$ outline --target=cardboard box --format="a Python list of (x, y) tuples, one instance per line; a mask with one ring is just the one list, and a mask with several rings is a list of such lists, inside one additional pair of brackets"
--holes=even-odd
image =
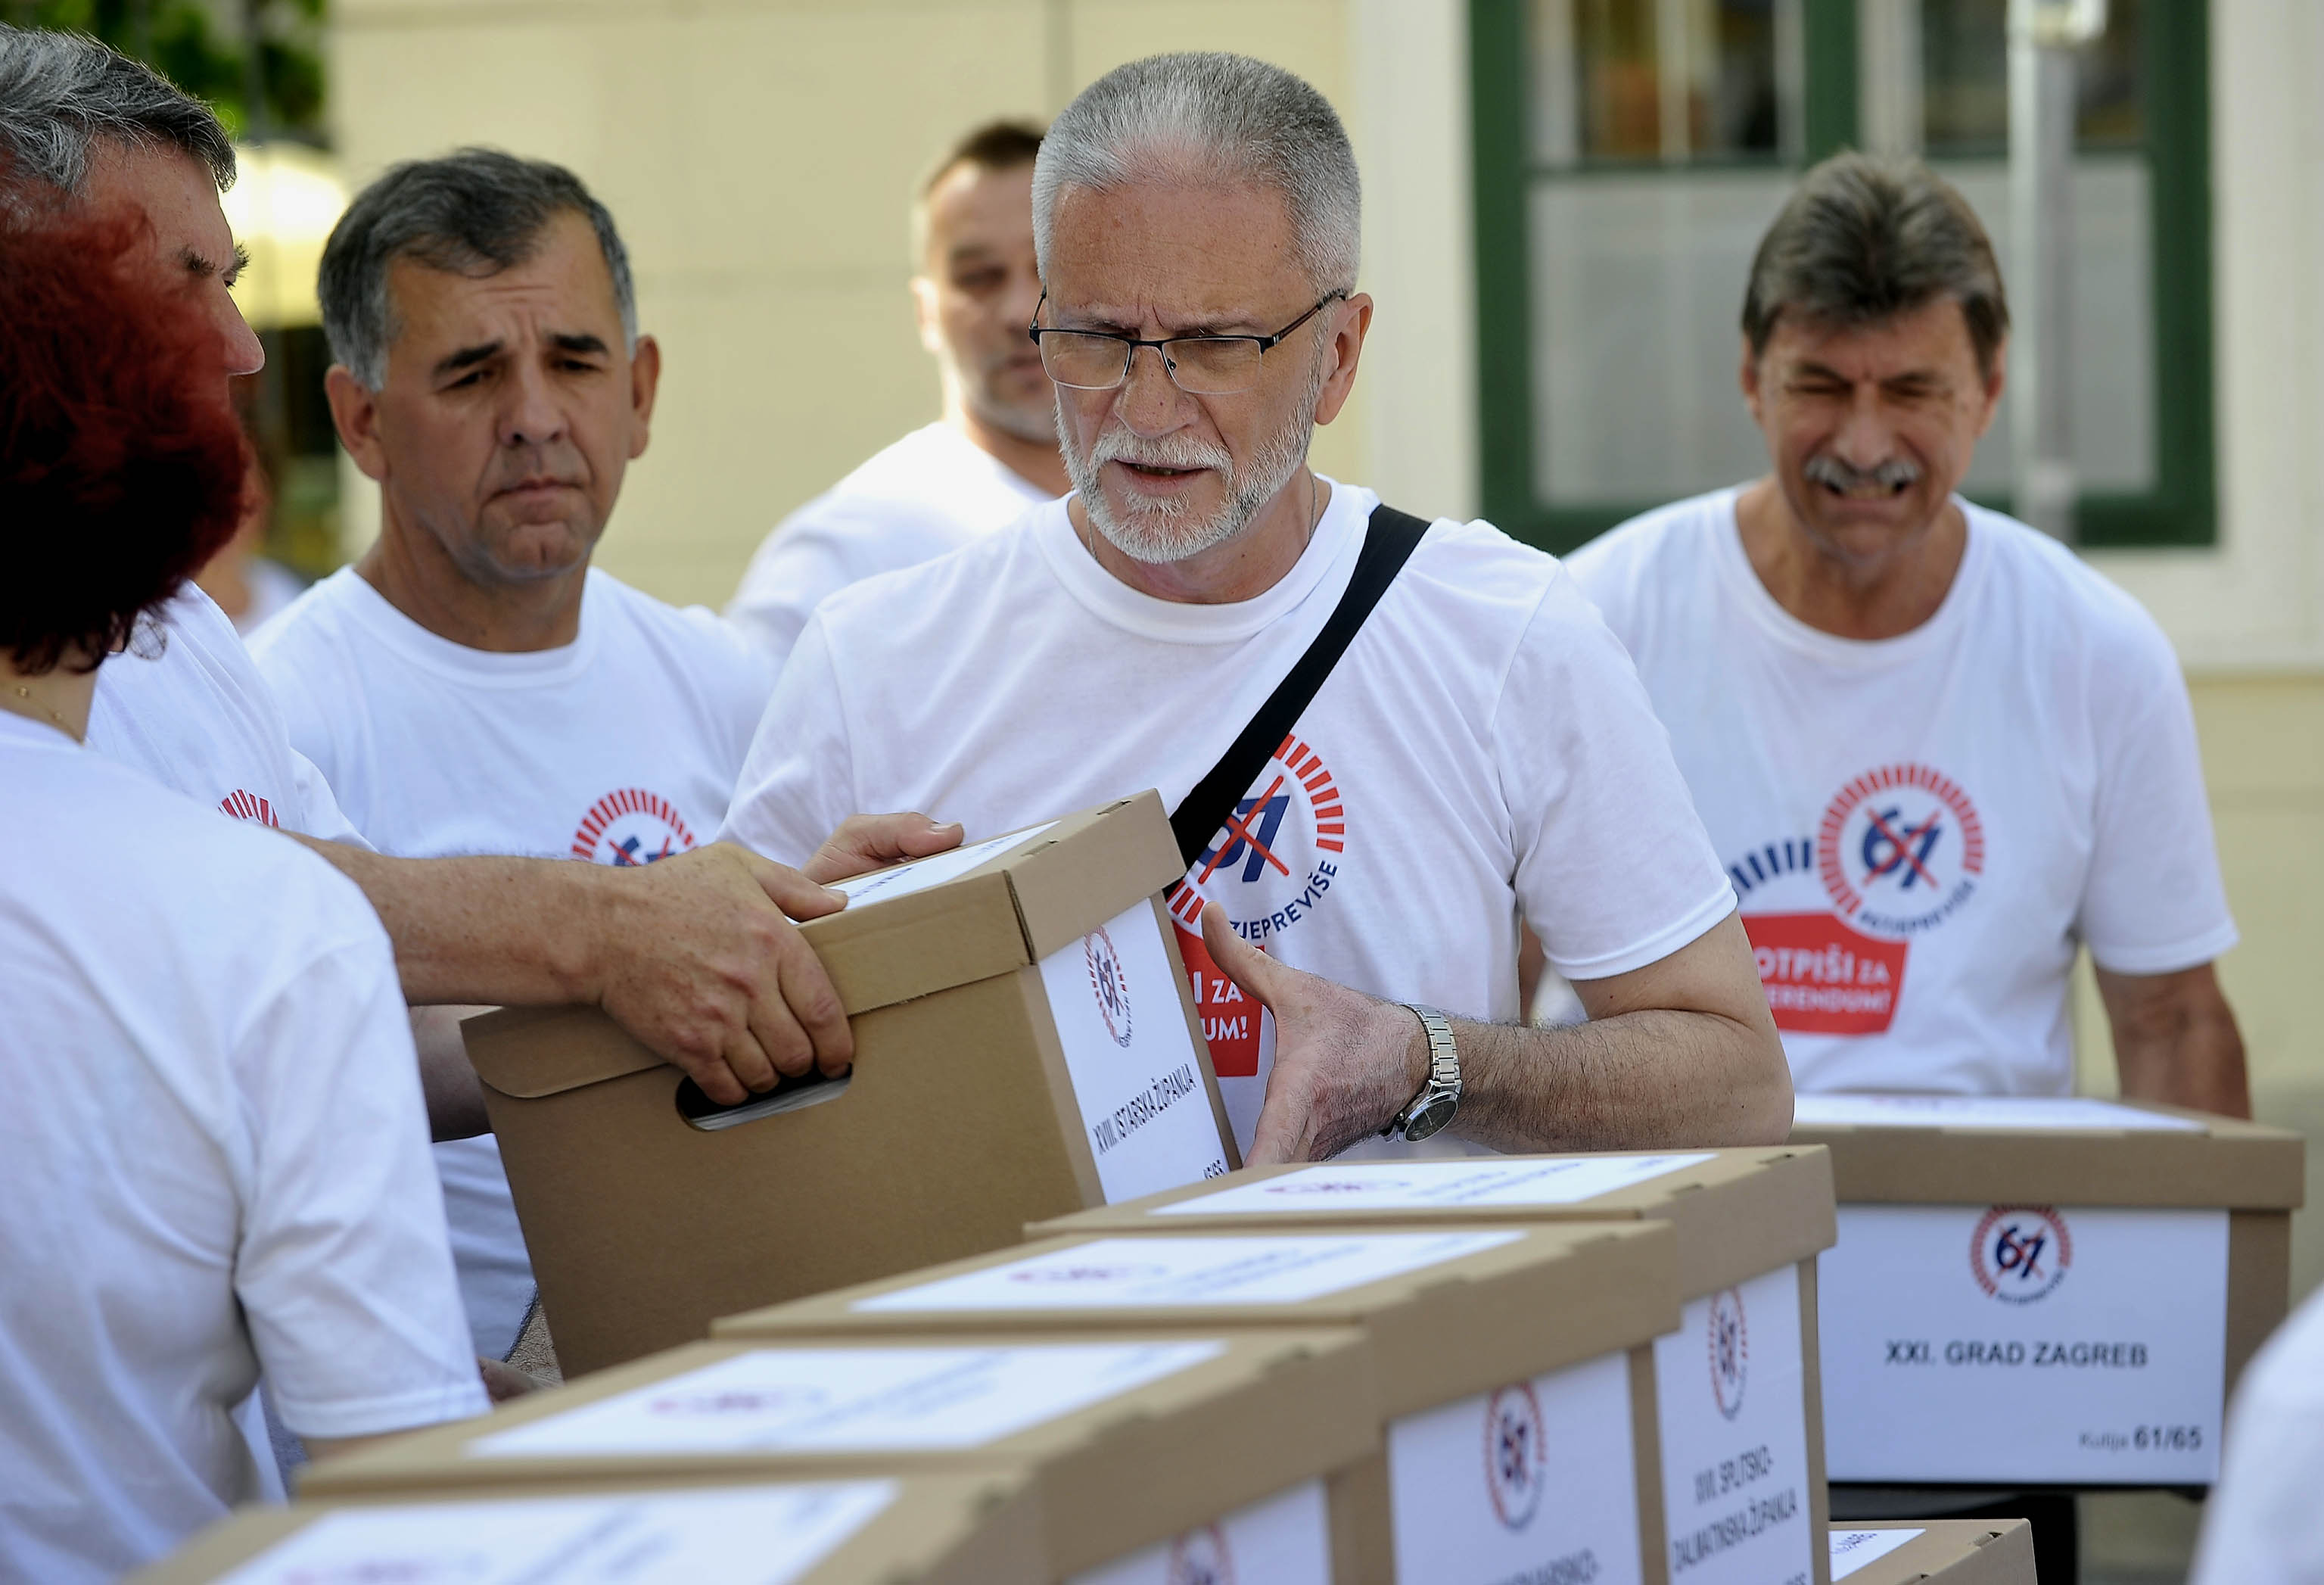
[(2089, 1487), (2208, 1484), (2215, 1476), (2226, 1397), (2243, 1365), (2288, 1310), (2290, 1212), (2302, 1199), (2302, 1142), (2286, 1131), (2164, 1108), (2096, 1100), (1846, 1095), (1800, 1097), (1793, 1140), (1831, 1148), (1840, 1207), (1838, 1245), (1822, 1257), (1820, 1283), (1828, 1464), (1834, 1481)]
[(737, 1108), (723, 1108), (595, 1009), (503, 1009), (464, 1024), (565, 1373), (576, 1376), (701, 1337), (714, 1317), (1013, 1243), (1025, 1221), (1217, 1174), (1238, 1163), (1161, 891), (1184, 873), (1159, 799), (1150, 792), (847, 883), (849, 908), (803, 926), (849, 1013), (857, 1047), (853, 1073), (839, 1082), (791, 1084)]
[(1043, 1585), (1038, 1510), (1026, 1477), (1002, 1469), (964, 1474), (816, 1482), (697, 1484), (590, 1492), (517, 1490), (379, 1502), (357, 1499), (249, 1511), (216, 1525), (174, 1555), (131, 1577), (130, 1585), (208, 1585), (231, 1576), (237, 1585), (317, 1585), (317, 1581), (460, 1581), (464, 1585), (516, 1585), (516, 1581), (617, 1580), (644, 1585)]
[(1269, 1166), (1041, 1224), (1028, 1233), (1189, 1234), (1230, 1228), (1303, 1230), (1521, 1226), (1604, 1220), (1668, 1222), (1675, 1234), (1682, 1325), (1655, 1341), (1665, 1555), (1673, 1572), (1706, 1584), (1817, 1577), (1827, 1516), (1815, 1330), (1815, 1258), (1836, 1237), (1830, 1155), (1813, 1146)]
[(1934, 1520), (1905, 1523), (1854, 1522), (1833, 1526), (1830, 1544), (1833, 1585), (2036, 1585), (2035, 1556), (2027, 1520)]
[(793, 1338), (1048, 1329), (1091, 1336), (1341, 1325), (1358, 1327), (1372, 1344), (1377, 1390), (1367, 1411), (1385, 1431), (1386, 1451), (1343, 1481), (1334, 1505), (1342, 1578), (1416, 1585), (1517, 1579), (1664, 1581), (1653, 1340), (1679, 1324), (1674, 1234), (1667, 1225), (1603, 1223), (1351, 1234), (1274, 1233), (1061, 1238), (722, 1321), (722, 1335)]
[(647, 1480), (838, 1478), (1021, 1469), (1038, 1500), (1041, 1562), (1049, 1580), (1116, 1562), (1146, 1547), (1225, 1524), (1295, 1530), (1300, 1515), (1244, 1513), (1304, 1485), (1311, 1488), (1288, 1507), (1323, 1514), (1322, 1481), (1376, 1449), (1371, 1354), (1360, 1335), (1349, 1330), (1285, 1329), (1280, 1331), (1151, 1339), (1125, 1336), (872, 1338), (696, 1344), (510, 1404), (486, 1418), (429, 1428), (308, 1469), (301, 1497), (473, 1492), (493, 1488), (604, 1489)]

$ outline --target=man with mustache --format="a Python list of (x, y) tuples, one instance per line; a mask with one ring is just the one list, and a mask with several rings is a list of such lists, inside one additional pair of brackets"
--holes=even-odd
[(778, 525), (756, 552), (725, 615), (781, 666), (817, 603), (838, 589), (880, 573), (931, 560), (1006, 526), (1069, 487), (1057, 448), (1053, 393), (1037, 351), (1022, 334), (1038, 296), (1029, 190), (1042, 133), (1036, 126), (1004, 119), (978, 126), (950, 149), (922, 186), (911, 211), (917, 272), (911, 283), (921, 341), (936, 360), (941, 379), (943, 415), (884, 449)]
[[(381, 537), (357, 561), (309, 590), (259, 634), (252, 647), (288, 718), (292, 742), (324, 772), (353, 824), (382, 852), (412, 858), (494, 852), (641, 868), (706, 845), (719, 824), (770, 679), (768, 664), (709, 610), (671, 608), (589, 565), (631, 462), (646, 450), (661, 360), (654, 339), (638, 332), (627, 257), (610, 214), (569, 171), (495, 152), (471, 150), (393, 168), (356, 197), (326, 247), (318, 289), (336, 362), (326, 383), (340, 439), (381, 491)], [(530, 1266), (493, 1141), (487, 1135), (438, 1145), (438, 1162), (468, 1317), (480, 1355), (509, 1358), (534, 1295)]]
[[(1231, 1119), (1250, 1162), (1320, 1159), (1360, 1145), (1403, 1154), (1428, 1136), (1492, 1150), (1541, 1150), (1777, 1141), (1788, 1129), (1791, 1095), (1730, 895), (1626, 657), (1555, 561), (1480, 523), (1418, 523), (1306, 468), (1309, 436), (1347, 403), (1373, 305), (1357, 288), (1360, 182), (1341, 121), (1314, 88), (1277, 68), (1232, 54), (1180, 54), (1133, 61), (1086, 88), (1050, 127), (1033, 174), (1034, 227), (1046, 295), (1032, 328), (1057, 390), (1057, 427), (1075, 491), (1005, 533), (832, 596), (806, 626), (753, 744), (727, 830), (770, 857), (801, 852), (835, 802), (901, 798), (988, 835), (1153, 785), (1172, 807), (1194, 802), (1181, 847), (1200, 846), (1173, 904)], [(1234, 744), (1385, 545), (1413, 547), (1333, 667), (1253, 774), (1232, 774)], [(1551, 1032), (1517, 1025), (1516, 946), (1521, 911), (1593, 1015), (1588, 1026)], [(1189, 793), (1220, 767), (1214, 807)]]
[(1798, 1088), (2060, 1096), (2073, 1088), (2068, 976), (2080, 945), (2095, 959), (2126, 1095), (2248, 1116), (2243, 1047), (2211, 963), (2237, 939), (2224, 897), (2186, 689), (2167, 639), (2136, 604), (2045, 535), (1955, 495), (2003, 391), (2008, 320), (2002, 282), (1984, 230), (1960, 194), (1923, 167), (1841, 154), (1810, 171), (1760, 244), (1744, 301), (1740, 385), (1773, 464), (1768, 477), (1669, 506), (1612, 531), (1568, 561), (1638, 665), (1736, 890)]

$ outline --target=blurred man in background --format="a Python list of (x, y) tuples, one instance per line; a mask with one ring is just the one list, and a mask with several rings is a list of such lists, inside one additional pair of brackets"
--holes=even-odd
[(1053, 388), (1025, 331), (1039, 296), (1031, 219), (1031, 180), (1042, 134), (1032, 125), (1002, 120), (974, 129), (949, 152), (926, 182), (912, 211), (917, 273), (911, 283), (923, 344), (938, 362), (944, 416), (885, 449), (779, 524), (756, 553), (725, 614), (781, 665), (816, 604), (831, 592), (870, 576), (933, 559), (1004, 526), (1070, 487), (1058, 453)]
[[(2092, 953), (2126, 1095), (2248, 1117), (2243, 1047), (2211, 963), (2237, 940), (2219, 874), (2188, 693), (2168, 639), (2143, 608), (2051, 538), (1955, 494), (2003, 394), (2009, 314), (1987, 236), (1960, 194), (1923, 167), (1844, 153), (1811, 171), (1761, 242), (1744, 299), (1740, 385), (1772, 463), (1767, 477), (1668, 506), (1613, 530), (1568, 562), (1635, 659), (1735, 890), (1798, 1089), (2064, 1096), (2074, 1087), (2069, 975), (2081, 946)], [(2072, 1499), (2015, 1497), (1989, 1511), (2032, 1517), (2042, 1579), (2073, 1579)], [(1900, 1515), (1960, 1507), (1961, 1497), (1860, 1491), (1835, 1497), (1835, 1513)]]

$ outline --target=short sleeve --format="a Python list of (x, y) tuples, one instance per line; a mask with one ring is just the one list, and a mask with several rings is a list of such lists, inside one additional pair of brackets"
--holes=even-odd
[(300, 832), (318, 839), (342, 843), (367, 850), (374, 850), (370, 843), (345, 815), (322, 770), (294, 747), (290, 752), (294, 784), (300, 807)]
[(2097, 767), (2092, 856), (2078, 920), (2079, 932), (2100, 969), (2132, 976), (2169, 973), (2210, 962), (2238, 940), (2220, 875), (2191, 708), (2184, 681), (2167, 640), (2141, 611), (2133, 628), (2098, 655), (2092, 687)]
[(338, 1438), (375, 1434), (485, 1412), (454, 1272), (408, 1021), (387, 940), (351, 885), (308, 856), (320, 875), (300, 878), (333, 906), (310, 909), (300, 951), (236, 1040), (236, 1070), (254, 1156), (234, 1280), (272, 1400), (285, 1424), (300, 1436)]
[(1699, 939), (1736, 909), (1732, 888), (1715, 857), (1660, 723), (1627, 653), (1562, 567), (1528, 626), (1503, 688), (1492, 725), (1492, 746), (1513, 818), (1518, 897), (1552, 966), (1570, 980), (1600, 979), (1645, 968)]
[(837, 673), (823, 619), (810, 618), (780, 675), (751, 745), (720, 839), (742, 844), (779, 863), (802, 866), (853, 809), (852, 758)]

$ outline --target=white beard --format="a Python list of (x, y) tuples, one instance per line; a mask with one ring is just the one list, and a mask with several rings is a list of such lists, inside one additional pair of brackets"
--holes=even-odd
[[(1060, 417), (1061, 455), (1092, 524), (1122, 554), (1146, 564), (1169, 564), (1185, 561), (1240, 536), (1260, 509), (1296, 476), (1305, 461), (1323, 375), (1323, 358), (1315, 357), (1305, 396), (1241, 469), (1223, 447), (1181, 432), (1149, 440), (1138, 439), (1117, 422), (1109, 423), (1085, 458), (1077, 453)], [(1228, 489), (1227, 498), (1207, 520), (1197, 518), (1186, 502), (1174, 497), (1133, 499), (1129, 514), (1118, 515), (1100, 487), (1102, 466), (1116, 459), (1167, 468), (1209, 468), (1220, 473)]]

